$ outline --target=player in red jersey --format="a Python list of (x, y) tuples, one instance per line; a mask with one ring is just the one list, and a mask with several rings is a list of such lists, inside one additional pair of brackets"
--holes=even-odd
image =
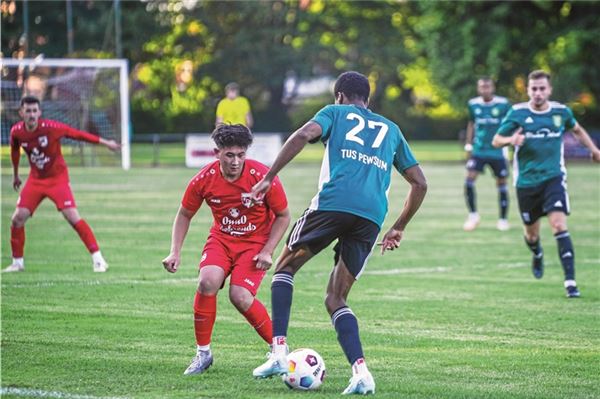
[(250, 195), (252, 187), (259, 182), (268, 170), (263, 164), (246, 158), (246, 152), (252, 141), (252, 134), (248, 128), (240, 124), (234, 125), (221, 124), (211, 133), (216, 145), (215, 153), (217, 160), (202, 169), (189, 183), (174, 221), (172, 232), (171, 252), (163, 261), (164, 268), (171, 273), (176, 272), (180, 263), (180, 252), (191, 221), (203, 201), (211, 208), (214, 221), (205, 245), (200, 263), (199, 283), (194, 301), (194, 324), (197, 347), (197, 353), (184, 375), (200, 374), (212, 365), (213, 357), (210, 348), (211, 337), (216, 315), (216, 297), (226, 278), (230, 276), (229, 298), (238, 311), (244, 316), (266, 343), (271, 344), (272, 338), (271, 321), (265, 306), (255, 297), (266, 271), (272, 265), (272, 253), (288, 227), (290, 219), (286, 196), (280, 181), (276, 180), (272, 189), (261, 202), (252, 202)]
[(53, 120), (41, 119), (41, 106), (38, 98), (27, 96), (21, 99), (19, 113), (23, 120), (15, 124), (11, 129), (10, 136), (11, 158), (14, 172), (13, 187), (18, 192), (22, 182), (18, 174), (21, 147), (26, 152), (30, 165), (30, 174), (17, 201), (16, 209), (11, 219), (11, 244), (13, 260), (11, 265), (5, 268), (3, 272), (16, 272), (25, 270), (23, 256), (25, 240), (24, 226), (28, 218), (32, 216), (40, 202), (47, 197), (55, 203), (57, 208), (76, 231), (92, 255), (93, 267), (94, 272), (105, 272), (108, 266), (101, 253), (91, 228), (79, 215), (70, 186), (67, 166), (61, 152), (60, 140), (63, 137), (101, 144), (116, 152), (121, 146), (113, 140), (107, 140), (95, 135), (75, 129), (65, 124)]

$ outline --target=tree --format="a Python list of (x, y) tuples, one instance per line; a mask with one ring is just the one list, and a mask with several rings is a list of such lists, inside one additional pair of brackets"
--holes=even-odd
[(173, 78), (168, 77), (179, 60), (190, 60), (194, 67), (194, 86), (202, 88), (195, 92), (187, 87), (178, 94), (187, 98), (194, 95), (198, 109), (196, 113), (200, 124), (207, 130), (213, 121), (214, 99), (222, 95), (222, 88), (229, 81), (236, 80), (249, 96), (257, 113), (257, 130), (290, 130), (288, 103), (282, 102), (283, 82), (291, 71), (300, 79), (320, 75), (336, 75), (342, 71), (352, 69), (368, 72), (374, 88), (372, 105), (379, 109), (390, 97), (390, 86), (398, 92), (394, 99), (400, 96), (401, 78), (397, 70), (398, 65), (409, 62), (412, 58), (403, 46), (393, 45), (395, 40), (401, 42), (401, 12), (406, 6), (393, 2), (372, 2), (314, 1), (309, 3), (292, 1), (230, 2), (203, 2), (188, 10), (183, 7), (161, 7), (162, 2), (149, 3), (163, 15), (160, 19), (171, 26), (170, 33), (154, 38), (145, 45), (147, 63), (141, 78), (146, 88), (139, 93), (140, 106), (144, 107), (151, 102), (177, 119), (194, 110), (173, 105), (177, 102), (174, 91), (169, 94), (166, 86), (173, 85)]
[[(466, 100), (474, 93), (474, 83), (477, 76), (488, 75), (498, 80), (499, 92), (508, 94), (513, 100), (526, 100), (525, 79), (530, 70), (543, 68), (558, 75), (553, 83), (555, 88), (555, 98), (572, 103), (579, 112), (586, 107), (592, 108), (600, 91), (600, 61), (594, 56), (600, 48), (597, 38), (600, 34), (596, 16), (600, 10), (599, 2), (556, 2), (534, 1), (530, 2), (420, 2), (412, 4), (419, 16), (412, 25), (421, 54), (425, 57), (433, 82), (447, 89), (445, 98), (453, 107), (463, 107)], [(599, 115), (595, 112), (596, 124)]]

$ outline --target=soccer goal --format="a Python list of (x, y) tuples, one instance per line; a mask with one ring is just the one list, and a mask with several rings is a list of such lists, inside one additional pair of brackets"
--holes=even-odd
[(102, 166), (121, 165), (124, 170), (130, 169), (130, 120), (128, 86), (128, 65), (126, 60), (114, 59), (45, 59), (39, 57), (32, 59), (1, 59), (1, 136), (3, 145), (8, 143), (10, 129), (13, 124), (20, 120), (18, 113), (20, 99), (27, 94), (40, 98), (42, 105), (42, 118), (53, 119), (70, 125), (78, 129), (90, 132), (108, 139), (113, 139), (123, 144), (120, 154), (114, 154), (104, 148), (76, 141), (68, 140), (63, 141), (63, 154), (69, 164), (89, 166)]

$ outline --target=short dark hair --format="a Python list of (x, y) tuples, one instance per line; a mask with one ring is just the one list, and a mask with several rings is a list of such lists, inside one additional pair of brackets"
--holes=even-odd
[(494, 83), (494, 80), (489, 76), (485, 75), (480, 77), (479, 77), (478, 81), (489, 82)]
[(253, 136), (249, 128), (241, 124), (224, 124), (222, 123), (217, 125), (211, 135), (211, 137), (217, 146), (218, 149), (237, 146), (238, 147), (247, 148), (253, 143)]
[(229, 82), (225, 87), (225, 91), (236, 90), (234, 91), (239, 91), (239, 85), (235, 82)]
[(31, 96), (24, 96), (20, 101), (20, 107), (21, 107), (25, 104), (38, 104), (41, 108), (41, 104), (40, 101), (37, 97)]
[(367, 77), (360, 73), (353, 71), (349, 71), (341, 74), (337, 79), (334, 86), (334, 96), (338, 93), (343, 93), (348, 99), (352, 100), (359, 99), (367, 102), (370, 94), (370, 85)]
[(528, 76), (528, 80), (534, 80), (546, 78), (550, 83), (551, 77), (550, 73), (543, 70), (533, 70)]

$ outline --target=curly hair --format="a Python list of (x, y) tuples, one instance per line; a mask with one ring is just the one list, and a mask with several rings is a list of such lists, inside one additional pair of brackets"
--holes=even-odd
[(370, 86), (367, 77), (360, 73), (353, 71), (349, 71), (341, 74), (337, 79), (334, 86), (334, 93), (337, 97), (337, 93), (343, 93), (348, 99), (353, 100), (357, 99), (367, 102), (370, 94)]
[(219, 123), (212, 133), (211, 137), (217, 146), (218, 149), (237, 146), (238, 147), (247, 148), (253, 143), (253, 136), (249, 128), (241, 124), (227, 124)]

